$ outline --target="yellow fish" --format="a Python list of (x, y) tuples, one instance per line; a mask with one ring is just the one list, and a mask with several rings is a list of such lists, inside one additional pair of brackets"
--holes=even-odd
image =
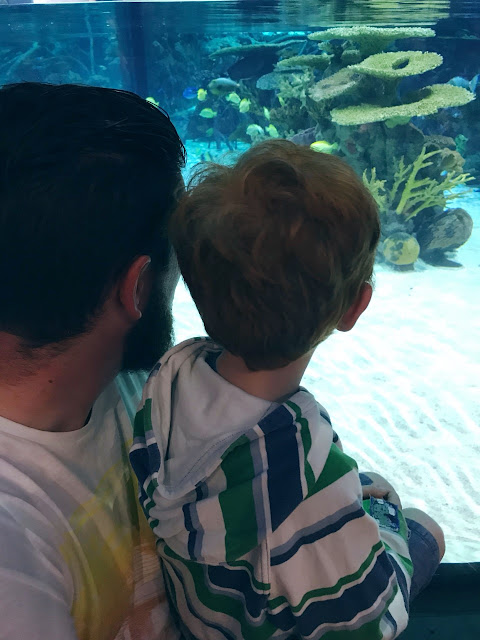
[(257, 124), (251, 124), (247, 127), (246, 131), (247, 135), (248, 135), (252, 138), (257, 138), (260, 136), (264, 136), (264, 131), (262, 127)]
[(263, 111), (264, 113), (264, 117), (268, 120), (270, 120), (270, 112), (268, 108), (264, 107)]
[(237, 105), (242, 101), (236, 92), (232, 92), (226, 96), (226, 100), (232, 103), (233, 104)]
[(204, 108), (199, 114), (201, 118), (211, 119), (216, 117), (217, 113), (210, 108)]
[(156, 106), (157, 107), (159, 107), (159, 102), (157, 101), (152, 97), (148, 97), (147, 96), (146, 101)]
[(239, 110), (241, 113), (245, 113), (249, 111), (250, 109), (251, 102), (249, 99), (243, 98), (245, 99), (242, 99), (239, 105)]
[(310, 148), (315, 151), (330, 154), (334, 151), (338, 150), (339, 146), (338, 143), (331, 144), (324, 140), (320, 140), (322, 141), (317, 141), (311, 144)]
[(282, 107), (285, 106), (285, 102), (284, 98), (280, 95), (278, 95), (278, 100), (280, 104)]
[(280, 135), (277, 129), (273, 124), (269, 124), (265, 129), (265, 130), (269, 135), (270, 137), (274, 138), (278, 138), (281, 136)]
[(210, 128), (206, 130), (205, 133), (206, 136), (209, 137), (213, 135), (213, 128)]
[(197, 92), (197, 97), (198, 101), (205, 101), (208, 94), (208, 93), (205, 89), (201, 88), (199, 88)]

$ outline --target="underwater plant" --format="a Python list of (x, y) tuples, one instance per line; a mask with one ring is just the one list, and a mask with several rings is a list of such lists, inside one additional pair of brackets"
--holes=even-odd
[[(415, 160), (411, 163), (406, 163), (403, 156), (397, 161), (392, 182), (379, 178), (375, 167), (363, 172), (363, 182), (376, 201), (379, 208), (382, 227), (382, 240), (379, 247), (379, 252), (389, 263), (399, 266), (411, 265), (420, 257), (432, 258), (433, 251), (436, 263), (445, 265), (447, 261), (444, 256), (445, 252), (459, 247), (467, 241), (472, 231), (471, 217), (463, 210), (452, 210), (463, 213), (452, 214), (451, 210), (445, 211), (446, 204), (465, 194), (451, 191), (456, 187), (463, 186), (474, 179), (469, 174), (456, 169), (449, 172), (444, 172), (438, 177), (428, 176), (428, 170), (434, 166), (433, 158), (442, 156), (442, 148), (430, 151), (424, 146)], [(427, 214), (417, 226), (414, 221), (422, 212)]]
[(413, 218), (424, 209), (439, 206), (445, 208), (446, 204), (464, 194), (450, 192), (456, 187), (464, 185), (474, 178), (468, 174), (456, 171), (448, 172), (438, 180), (430, 177), (419, 177), (419, 173), (433, 164), (429, 159), (441, 153), (441, 149), (428, 152), (424, 146), (415, 161), (411, 164), (406, 164), (403, 155), (399, 160), (394, 175), (393, 183), (390, 188), (385, 187), (387, 181), (378, 179), (375, 167), (370, 170), (370, 178), (366, 169), (363, 174), (363, 182), (372, 194), (378, 205), (381, 212), (392, 209), (407, 221)]

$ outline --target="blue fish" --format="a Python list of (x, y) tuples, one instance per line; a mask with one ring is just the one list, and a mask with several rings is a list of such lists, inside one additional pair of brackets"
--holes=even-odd
[(480, 82), (480, 74), (476, 74), (469, 83), (469, 87), (472, 92), (475, 93)]
[(195, 99), (197, 96), (197, 92), (198, 88), (196, 87), (190, 86), (186, 88), (185, 89), (182, 94), (184, 98), (189, 99), (187, 100)]
[(448, 81), (448, 84), (455, 86), (460, 87), (467, 89), (469, 89), (470, 88), (469, 81), (466, 79), (460, 76), (456, 76)]

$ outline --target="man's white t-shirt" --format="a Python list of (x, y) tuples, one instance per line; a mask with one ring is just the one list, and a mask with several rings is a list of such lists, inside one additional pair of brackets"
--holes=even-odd
[(0, 417), (0, 640), (167, 640), (178, 636), (169, 626), (167, 605), (152, 533), (137, 502), (137, 488), (128, 458), (132, 435), (132, 423), (145, 378), (140, 376), (121, 376), (104, 391), (95, 404), (89, 421), (81, 430), (62, 433), (38, 431)]

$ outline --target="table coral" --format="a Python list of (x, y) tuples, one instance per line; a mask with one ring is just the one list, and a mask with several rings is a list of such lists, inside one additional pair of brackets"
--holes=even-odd
[(380, 52), (397, 39), (414, 38), (423, 38), (435, 36), (435, 32), (430, 28), (411, 27), (383, 28), (360, 25), (349, 27), (336, 27), (322, 31), (313, 33), (308, 36), (310, 40), (317, 41), (325, 41), (337, 39), (342, 39), (347, 40), (356, 44), (363, 55), (369, 55)]
[(387, 106), (365, 103), (344, 108), (336, 108), (331, 111), (331, 119), (339, 125), (350, 126), (388, 120), (395, 118), (410, 118), (416, 116), (424, 116), (431, 115), (443, 108), (462, 106), (473, 100), (475, 96), (469, 91), (461, 87), (457, 87), (447, 84), (436, 84), (424, 88), (414, 95), (417, 99), (399, 105)]

